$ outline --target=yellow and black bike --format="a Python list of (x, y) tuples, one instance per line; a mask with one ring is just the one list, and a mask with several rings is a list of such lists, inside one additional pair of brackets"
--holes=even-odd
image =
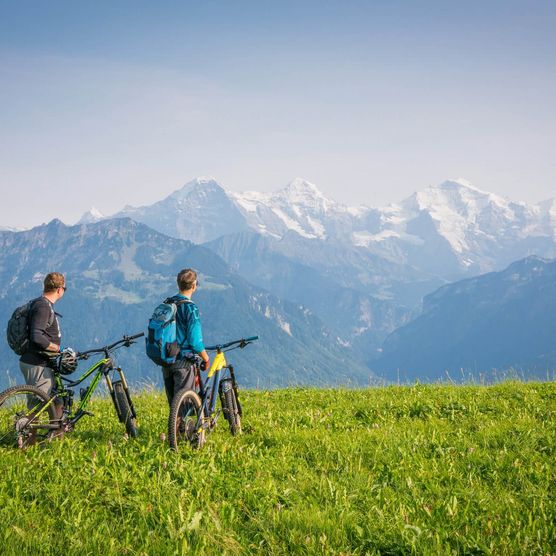
[[(207, 434), (213, 430), (221, 413), (228, 422), (231, 434), (235, 435), (241, 433), (241, 425), (242, 409), (239, 401), (238, 388), (234, 367), (226, 361), (225, 352), (238, 348), (242, 349), (259, 338), (254, 336), (219, 345), (206, 347), (206, 351), (215, 351), (216, 353), (205, 381), (201, 377), (200, 368), (201, 360), (197, 355), (192, 363), (195, 375), (196, 388), (191, 390), (184, 389), (175, 394), (170, 410), (168, 426), (168, 436), (170, 447), (176, 452), (182, 444), (189, 445), (195, 448), (201, 448), (204, 444)], [(221, 403), (221, 410), (217, 410), (216, 406), (218, 396)]]
[[(118, 348), (130, 346), (145, 334), (141, 333), (131, 336), (125, 336), (120, 340), (108, 346), (77, 353), (63, 351), (55, 360), (53, 366), (55, 385), (50, 396), (38, 388), (30, 385), (20, 385), (11, 387), (0, 393), (0, 446), (4, 446), (24, 448), (33, 444), (72, 430), (83, 416), (92, 414), (86, 409), (95, 390), (104, 376), (118, 418), (124, 425), (128, 435), (132, 437), (137, 437), (136, 413), (123, 370), (117, 365), (111, 354)], [(71, 380), (66, 376), (76, 370), (78, 360), (84, 360), (95, 354), (101, 354), (102, 358), (97, 361), (77, 380)], [(88, 387), (80, 389), (80, 401), (75, 411), (73, 407), (74, 388), (85, 381), (90, 375), (94, 375)], [(56, 415), (56, 406), (62, 406), (62, 416)]]

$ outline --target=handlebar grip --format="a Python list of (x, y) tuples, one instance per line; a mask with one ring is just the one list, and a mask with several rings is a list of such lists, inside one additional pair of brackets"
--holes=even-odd
[(135, 335), (129, 336), (126, 338), (129, 340), (133, 340), (144, 336), (145, 335), (144, 332), (142, 332)]
[(258, 334), (257, 336), (249, 337), (250, 338), (245, 338), (244, 341), (249, 342), (254, 341), (259, 339), (259, 338)]

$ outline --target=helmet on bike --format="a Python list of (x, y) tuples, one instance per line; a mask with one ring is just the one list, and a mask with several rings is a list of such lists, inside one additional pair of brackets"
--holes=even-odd
[(74, 372), (77, 368), (78, 360), (74, 350), (66, 349), (61, 353), (59, 365), (59, 370), (61, 374), (68, 375)]

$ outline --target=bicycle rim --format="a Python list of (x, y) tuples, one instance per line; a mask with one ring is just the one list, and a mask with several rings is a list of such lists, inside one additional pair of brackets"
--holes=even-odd
[(181, 445), (188, 444), (195, 448), (200, 448), (203, 444), (205, 435), (204, 430), (198, 431), (196, 426), (201, 405), (201, 401), (195, 392), (191, 391), (179, 392), (174, 398), (170, 412), (169, 421), (169, 439), (170, 447), (174, 450), (178, 450)]

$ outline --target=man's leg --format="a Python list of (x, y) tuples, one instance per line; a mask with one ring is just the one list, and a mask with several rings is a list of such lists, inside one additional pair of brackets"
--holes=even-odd
[[(52, 369), (37, 365), (32, 365), (20, 362), (20, 369), (24, 377), (25, 383), (37, 387), (50, 398), (55, 382), (54, 375)], [(55, 419), (61, 419), (63, 411), (63, 404), (56, 400), (54, 401)], [(41, 402), (34, 395), (28, 395), (27, 400), (28, 409), (31, 410)], [(34, 444), (36, 432), (33, 429), (29, 434), (30, 437), (29, 444)]]
[(165, 390), (169, 406), (171, 406), (173, 398), (175, 392), (174, 385), (174, 377), (171, 368), (162, 367)]
[(174, 394), (183, 389), (189, 390), (194, 388), (194, 374), (192, 365), (188, 362), (181, 362), (172, 367), (172, 371), (174, 383)]
[[(52, 389), (55, 383), (52, 370), (46, 367), (35, 365), (31, 365), (26, 363), (20, 362), (20, 369), (24, 377), (26, 384), (34, 386), (41, 390), (49, 397), (50, 397)], [(34, 396), (28, 395), (28, 408), (31, 409), (38, 403)]]

